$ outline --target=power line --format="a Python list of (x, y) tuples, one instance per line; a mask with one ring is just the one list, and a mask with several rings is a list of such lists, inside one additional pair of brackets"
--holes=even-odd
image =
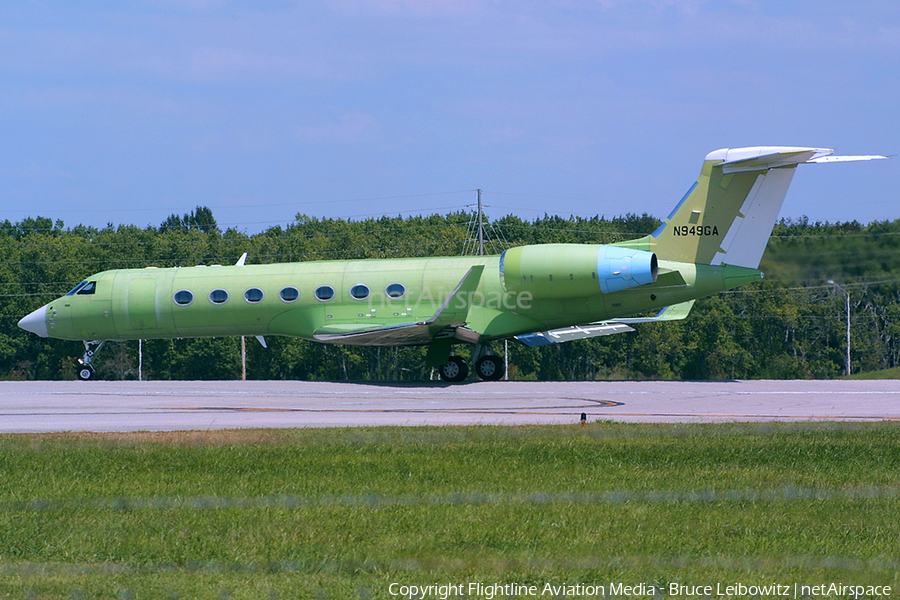
[[(269, 203), (235, 204), (212, 206), (206, 207), (215, 210), (225, 209), (294, 206), (301, 207), (311, 205), (316, 205), (342, 203), (369, 202), (387, 200), (408, 199), (463, 194), (468, 194), (475, 190), (460, 190), (411, 194), (335, 199), (310, 201), (304, 200), (298, 200), (289, 202)], [(163, 207), (125, 208), (116, 208), (114, 212), (135, 212), (170, 211), (175, 212), (196, 210), (198, 205), (187, 207)], [(54, 208), (46, 210), (61, 213), (89, 213), (110, 212), (109, 208), (93, 209), (80, 208), (76, 209), (60, 209)], [(45, 209), (30, 209), (36, 212)]]

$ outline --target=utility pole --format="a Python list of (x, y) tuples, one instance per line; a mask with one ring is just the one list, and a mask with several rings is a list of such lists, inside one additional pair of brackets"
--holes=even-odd
[[(482, 193), (482, 189), (477, 189), (477, 219), (478, 225), (477, 230), (478, 256), (484, 256), (484, 229), (483, 214)], [(504, 380), (509, 380), (508, 369), (508, 340), (504, 339)]]
[(478, 256), (484, 256), (484, 244), (483, 221), (482, 191), (482, 190), (478, 188), (477, 193), (477, 209), (478, 229), (477, 233), (478, 245)]
[(245, 336), (241, 336), (241, 350), (242, 372), (242, 380), (245, 381), (247, 373), (246, 370), (246, 343)]
[(835, 287), (845, 294), (846, 304), (846, 359), (845, 374), (849, 377), (851, 369), (850, 348), (850, 293), (844, 288), (831, 279), (827, 282)]

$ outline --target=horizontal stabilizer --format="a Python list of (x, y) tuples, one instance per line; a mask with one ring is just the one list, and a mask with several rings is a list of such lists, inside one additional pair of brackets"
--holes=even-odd
[(808, 163), (822, 163), (845, 162), (885, 159), (888, 157), (882, 155), (834, 156), (834, 150), (826, 148), (760, 147), (730, 149), (713, 153), (708, 156), (707, 161), (711, 157), (724, 159), (721, 165), (724, 174), (766, 170), (781, 167), (788, 167)]
[(652, 317), (626, 318), (613, 319), (609, 322), (630, 324), (682, 320), (686, 318), (690, 312), (694, 304), (695, 300), (672, 305), (664, 308), (656, 315)]
[(890, 157), (883, 155), (864, 155), (852, 156), (849, 155), (845, 156), (826, 156), (809, 160), (808, 163), (826, 163), (849, 162), (876, 160), (887, 159)]
[(566, 342), (579, 339), (611, 335), (633, 331), (631, 324), (680, 320), (686, 319), (694, 304), (695, 300), (691, 300), (664, 308), (656, 315), (652, 317), (632, 318), (621, 318), (608, 321), (515, 336), (517, 340), (530, 347), (535, 347)]
[(526, 334), (515, 336), (517, 340), (529, 347), (535, 347), (566, 342), (570, 341), (633, 331), (634, 329), (622, 323), (602, 322)]

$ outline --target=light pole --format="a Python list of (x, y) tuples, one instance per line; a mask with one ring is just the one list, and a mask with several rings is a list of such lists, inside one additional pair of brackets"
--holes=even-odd
[(828, 283), (832, 285), (845, 294), (846, 300), (846, 375), (849, 376), (851, 367), (850, 354), (850, 294), (847, 290), (832, 280), (828, 280)]

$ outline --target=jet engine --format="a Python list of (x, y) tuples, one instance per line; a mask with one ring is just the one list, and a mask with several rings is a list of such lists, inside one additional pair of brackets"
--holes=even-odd
[(598, 289), (603, 293), (612, 293), (655, 282), (658, 274), (658, 262), (655, 254), (647, 251), (607, 245), (553, 244), (543, 244), (517, 247), (504, 251), (500, 260), (501, 279), (507, 292), (514, 293), (529, 292), (535, 298), (569, 298), (596, 294)]

